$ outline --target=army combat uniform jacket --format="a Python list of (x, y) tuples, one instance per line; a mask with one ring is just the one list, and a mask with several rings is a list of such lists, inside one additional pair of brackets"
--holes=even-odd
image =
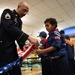
[(24, 45), (26, 40), (27, 40), (29, 35), (28, 35), (21, 30), (22, 26), (22, 22), (19, 16), (15, 10), (11, 11), (10, 9), (5, 9), (2, 14), (1, 16), (0, 31), (0, 61), (9, 62), (11, 62), (17, 59), (18, 58), (17, 49), (15, 43), (15, 39), (17, 41), (21, 49), (22, 49)]

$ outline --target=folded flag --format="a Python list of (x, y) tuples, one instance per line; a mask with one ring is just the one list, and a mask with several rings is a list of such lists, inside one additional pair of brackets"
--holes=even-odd
[(5, 66), (0, 68), (0, 74), (2, 74), (13, 68), (14, 66), (19, 65), (22, 63), (22, 57), (19, 57), (16, 61), (12, 61), (14, 62), (8, 64)]
[(30, 46), (24, 50), (23, 51), (19, 49), (17, 50), (19, 58), (20, 57), (22, 57), (22, 61), (23, 60), (29, 56), (33, 50), (34, 49), (34, 45), (32, 45)]
[(2, 74), (8, 71), (9, 70), (11, 70), (14, 66), (19, 65), (22, 63), (22, 59), (23, 60), (30, 55), (33, 50), (34, 46), (35, 45), (32, 45), (30, 46), (24, 50), (23, 51), (19, 49), (17, 50), (19, 58), (15, 61), (13, 61), (13, 62), (8, 64), (3, 67), (0, 68), (0, 74)]

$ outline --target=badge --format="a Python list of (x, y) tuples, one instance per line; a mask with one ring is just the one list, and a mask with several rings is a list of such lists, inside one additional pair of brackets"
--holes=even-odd
[(16, 18), (13, 20), (17, 23), (18, 23), (17, 20), (17, 18)]
[(55, 40), (56, 39), (60, 40), (60, 36), (55, 36)]
[(60, 33), (58, 31), (54, 31), (55, 35), (60, 36)]
[(5, 19), (11, 19), (11, 17), (9, 13), (8, 12), (5, 16)]

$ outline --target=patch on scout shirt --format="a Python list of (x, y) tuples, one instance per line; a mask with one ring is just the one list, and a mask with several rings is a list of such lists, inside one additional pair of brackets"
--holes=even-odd
[(60, 33), (58, 31), (54, 31), (54, 34), (58, 36), (60, 36)]
[(56, 39), (60, 40), (60, 36), (55, 36), (55, 40)]
[(5, 16), (5, 19), (11, 19), (11, 17), (9, 13), (8, 12)]

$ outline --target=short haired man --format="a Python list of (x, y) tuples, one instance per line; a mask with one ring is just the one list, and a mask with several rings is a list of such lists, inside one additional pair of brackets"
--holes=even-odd
[[(25, 33), (21, 30), (22, 28), (22, 23), (21, 18), (27, 14), (29, 10), (29, 7), (27, 3), (25, 2), (20, 2), (17, 7), (17, 9), (12, 11), (13, 10), (7, 9), (5, 9), (2, 14), (1, 17), (0, 32), (0, 67), (2, 67), (18, 59), (17, 48), (15, 43), (15, 39), (19, 45), (21, 49), (22, 50), (23, 50), (25, 43), (26, 40), (29, 40), (31, 43), (36, 45), (37, 47), (38, 43), (37, 39), (31, 37), (27, 34)], [(21, 75), (21, 70), (19, 65), (16, 65), (16, 66), (7, 72), (2, 75), (9, 75), (7, 74), (12, 75)]]

